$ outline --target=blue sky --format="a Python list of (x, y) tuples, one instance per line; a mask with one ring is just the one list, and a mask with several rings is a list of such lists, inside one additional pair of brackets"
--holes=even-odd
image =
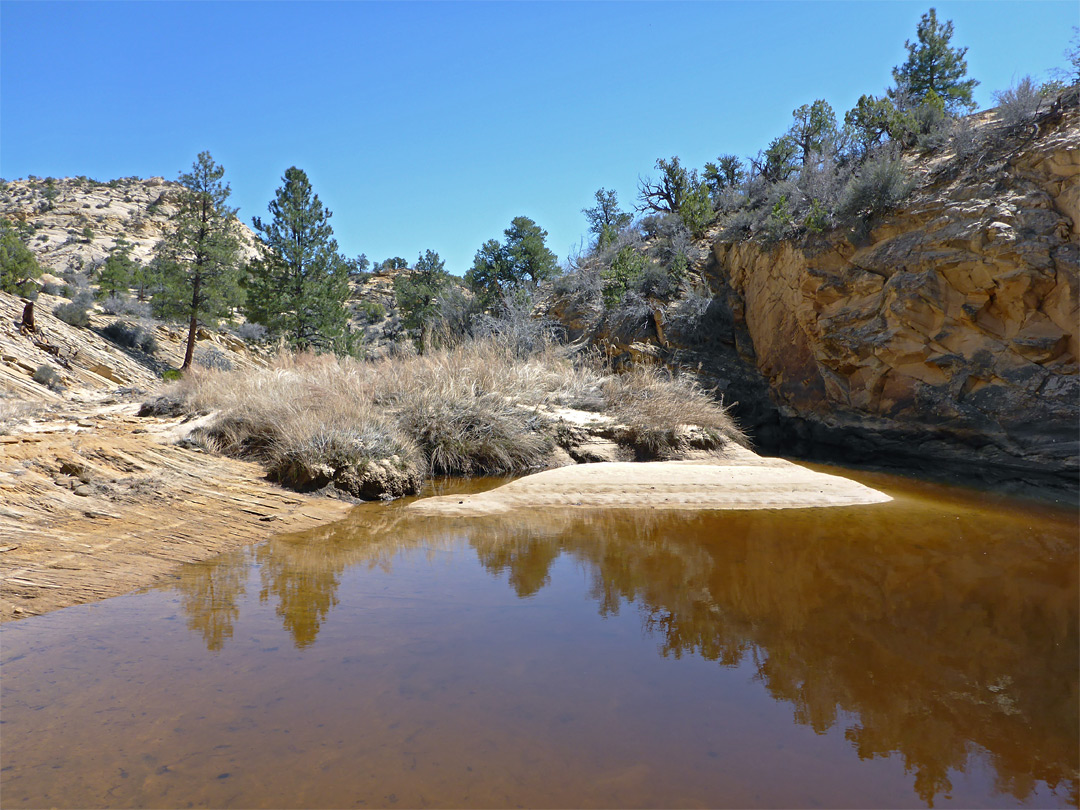
[[(342, 252), (378, 259), (436, 249), (453, 273), (463, 274), (483, 241), (501, 237), (513, 216), (528, 215), (549, 231), (548, 245), (563, 259), (587, 231), (582, 210), (601, 186), (616, 190), (624, 207), (634, 204), (639, 176), (649, 175), (656, 158), (679, 155), (685, 165), (698, 167), (722, 153), (753, 154), (788, 127), (794, 107), (824, 97), (842, 117), (862, 93), (882, 93), (929, 3), (925, 2), (365, 2), (2, 2), (0, 6), (0, 176), (176, 177), (205, 148), (225, 167), (242, 220), (262, 215), (289, 165), (304, 169), (327, 207)], [(981, 81), (975, 96), (981, 107), (992, 106), (992, 94), (1027, 73), (1037, 77), (1065, 63), (1063, 52), (1080, 17), (1076, 0), (1021, 2), (945, 2), (935, 4), (939, 19), (955, 21), (954, 45), (968, 46), (969, 75)]]

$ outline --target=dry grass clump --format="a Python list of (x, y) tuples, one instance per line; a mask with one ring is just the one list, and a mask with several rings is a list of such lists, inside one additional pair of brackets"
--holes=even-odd
[(0, 392), (0, 434), (5, 434), (8, 430), (37, 416), (46, 410), (45, 406), (40, 403), (31, 402)]
[(546, 423), (536, 408), (547, 401), (559, 381), (561, 368), (570, 364), (550, 351), (525, 360), (516, 359), (510, 347), (497, 340), (474, 341), (447, 350), (375, 364), (374, 371), (378, 383), (375, 402), (393, 412), (401, 428), (420, 445), (431, 471), (438, 474), (496, 474), (517, 472), (542, 466), (553, 448)]
[(617, 421), (625, 427), (625, 442), (631, 445), (640, 459), (671, 458), (689, 447), (714, 450), (730, 440), (746, 446), (748, 440), (721, 404), (717, 403), (691, 378), (674, 375), (665, 368), (653, 366), (637, 366), (626, 372), (604, 380), (602, 387), (610, 411)]
[(216, 418), (196, 431), (195, 437), (210, 449), (263, 462), (272, 478), (296, 489), (307, 490), (330, 486), (356, 497), (398, 496), (415, 492), (421, 483), (426, 460), (393, 419), (374, 410), (371, 369), (357, 363), (341, 363), (331, 356), (281, 355), (271, 367), (252, 371), (226, 371), (194, 369), (158, 399), (166, 404), (158, 410), (197, 413), (217, 412)]
[(401, 402), (398, 411), (399, 424), (422, 448), (431, 471), (438, 474), (500, 474), (532, 469), (543, 465), (554, 445), (546, 429), (546, 420), (536, 412), (531, 413), (500, 394), (489, 392), (472, 395), (455, 392), (433, 392), (418, 390)]
[(502, 475), (546, 466), (558, 432), (546, 406), (566, 406), (611, 412), (640, 458), (670, 457), (688, 446), (717, 446), (727, 439), (741, 440), (741, 434), (721, 407), (692, 383), (657, 369), (639, 369), (614, 377), (594, 360), (573, 362), (567, 354), (549, 346), (522, 360), (506, 342), (489, 338), (430, 353), (366, 362), (312, 354), (281, 355), (266, 369), (237, 371), (194, 369), (144, 408), (147, 412), (216, 413), (215, 417), (195, 434), (209, 449), (261, 461), (275, 480), (302, 490), (330, 486), (358, 497), (396, 496), (417, 491), (424, 474)]

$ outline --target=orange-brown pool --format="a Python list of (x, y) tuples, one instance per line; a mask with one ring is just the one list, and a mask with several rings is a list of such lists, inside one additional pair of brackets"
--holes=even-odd
[(677, 513), (567, 509), (466, 521), (407, 517), (397, 504), (358, 507), (346, 522), (182, 569), (166, 587), (3, 625), (0, 796), (3, 807), (747, 807), (1076, 806), (1078, 801), (1078, 524), (1076, 510), (882, 476), (858, 478), (895, 496), (892, 504), (819, 510)]

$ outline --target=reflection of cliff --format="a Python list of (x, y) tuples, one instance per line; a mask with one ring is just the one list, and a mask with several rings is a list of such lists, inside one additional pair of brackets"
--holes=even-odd
[[(353, 565), (389, 567), (397, 553), (467, 540), (484, 566), (525, 598), (546, 587), (554, 560), (566, 553), (591, 573), (591, 594), (604, 614), (635, 606), (664, 656), (696, 655), (728, 666), (750, 661), (772, 697), (792, 704), (796, 720), (822, 733), (839, 724), (860, 758), (900, 756), (915, 776), (915, 790), (928, 805), (951, 789), (950, 771), (967, 769), (970, 756), (984, 750), (1002, 792), (1024, 801), (1039, 779), (1076, 802), (1078, 757), (1077, 630), (1078, 569), (1075, 517), (1026, 514), (1015, 504), (998, 506), (990, 497), (942, 506), (904, 497), (886, 506), (841, 509), (659, 514), (618, 510), (554, 510), (475, 520), (412, 518), (395, 506), (359, 510), (352, 519), (315, 533), (275, 539), (257, 550), (263, 577), (262, 599), (271, 599), (299, 648), (310, 645), (335, 604), (342, 571)], [(191, 585), (193, 576), (228, 578), (211, 566), (189, 570), (185, 607), (191, 615), (219, 612), (223, 618), (201, 624), (225, 627), (235, 610), (216, 587)]]

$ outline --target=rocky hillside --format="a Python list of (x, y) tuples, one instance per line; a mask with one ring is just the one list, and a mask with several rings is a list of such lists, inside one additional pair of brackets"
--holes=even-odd
[[(179, 185), (159, 177), (146, 179), (124, 178), (104, 183), (83, 178), (34, 178), (5, 182), (0, 188), (0, 216), (13, 222), (21, 231), (25, 241), (44, 270), (58, 276), (71, 271), (86, 271), (103, 262), (120, 237), (132, 245), (131, 256), (145, 263), (150, 259), (154, 247), (167, 231), (169, 217), (176, 212), (174, 201)], [(254, 255), (255, 235), (241, 223), (237, 223), (245, 256)]]
[[(127, 178), (101, 182), (83, 178), (34, 178), (0, 183), (0, 217), (12, 222), (46, 274), (42, 283), (59, 283), (62, 279), (73, 280), (77, 287), (93, 284), (93, 270), (102, 264), (121, 238), (131, 245), (131, 257), (145, 264), (151, 259), (155, 246), (169, 230), (169, 219), (176, 211), (175, 196), (181, 186), (158, 176), (150, 179)], [(396, 308), (393, 285), (395, 277), (409, 269), (387, 269), (351, 282), (351, 328), (363, 333), (365, 353), (377, 357), (389, 353), (394, 344), (405, 339)], [(256, 256), (256, 236), (249, 227), (237, 222), (244, 260)]]
[[(928, 470), (1077, 486), (1080, 391), (1077, 370), (1080, 118), (1074, 93), (1066, 108), (1017, 131), (987, 112), (975, 119), (977, 148), (906, 157), (919, 185), (895, 212), (870, 224), (868, 236), (848, 228), (768, 247), (754, 241), (730, 242), (715, 237), (698, 243), (694, 273), (675, 300), (650, 299), (644, 316), (616, 327), (571, 297), (555, 295), (544, 304), (547, 314), (565, 323), (571, 335), (597, 342), (619, 360), (653, 359), (695, 370), (730, 403), (761, 450), (863, 461), (892, 461)], [(688, 307), (699, 316), (687, 321)]]

